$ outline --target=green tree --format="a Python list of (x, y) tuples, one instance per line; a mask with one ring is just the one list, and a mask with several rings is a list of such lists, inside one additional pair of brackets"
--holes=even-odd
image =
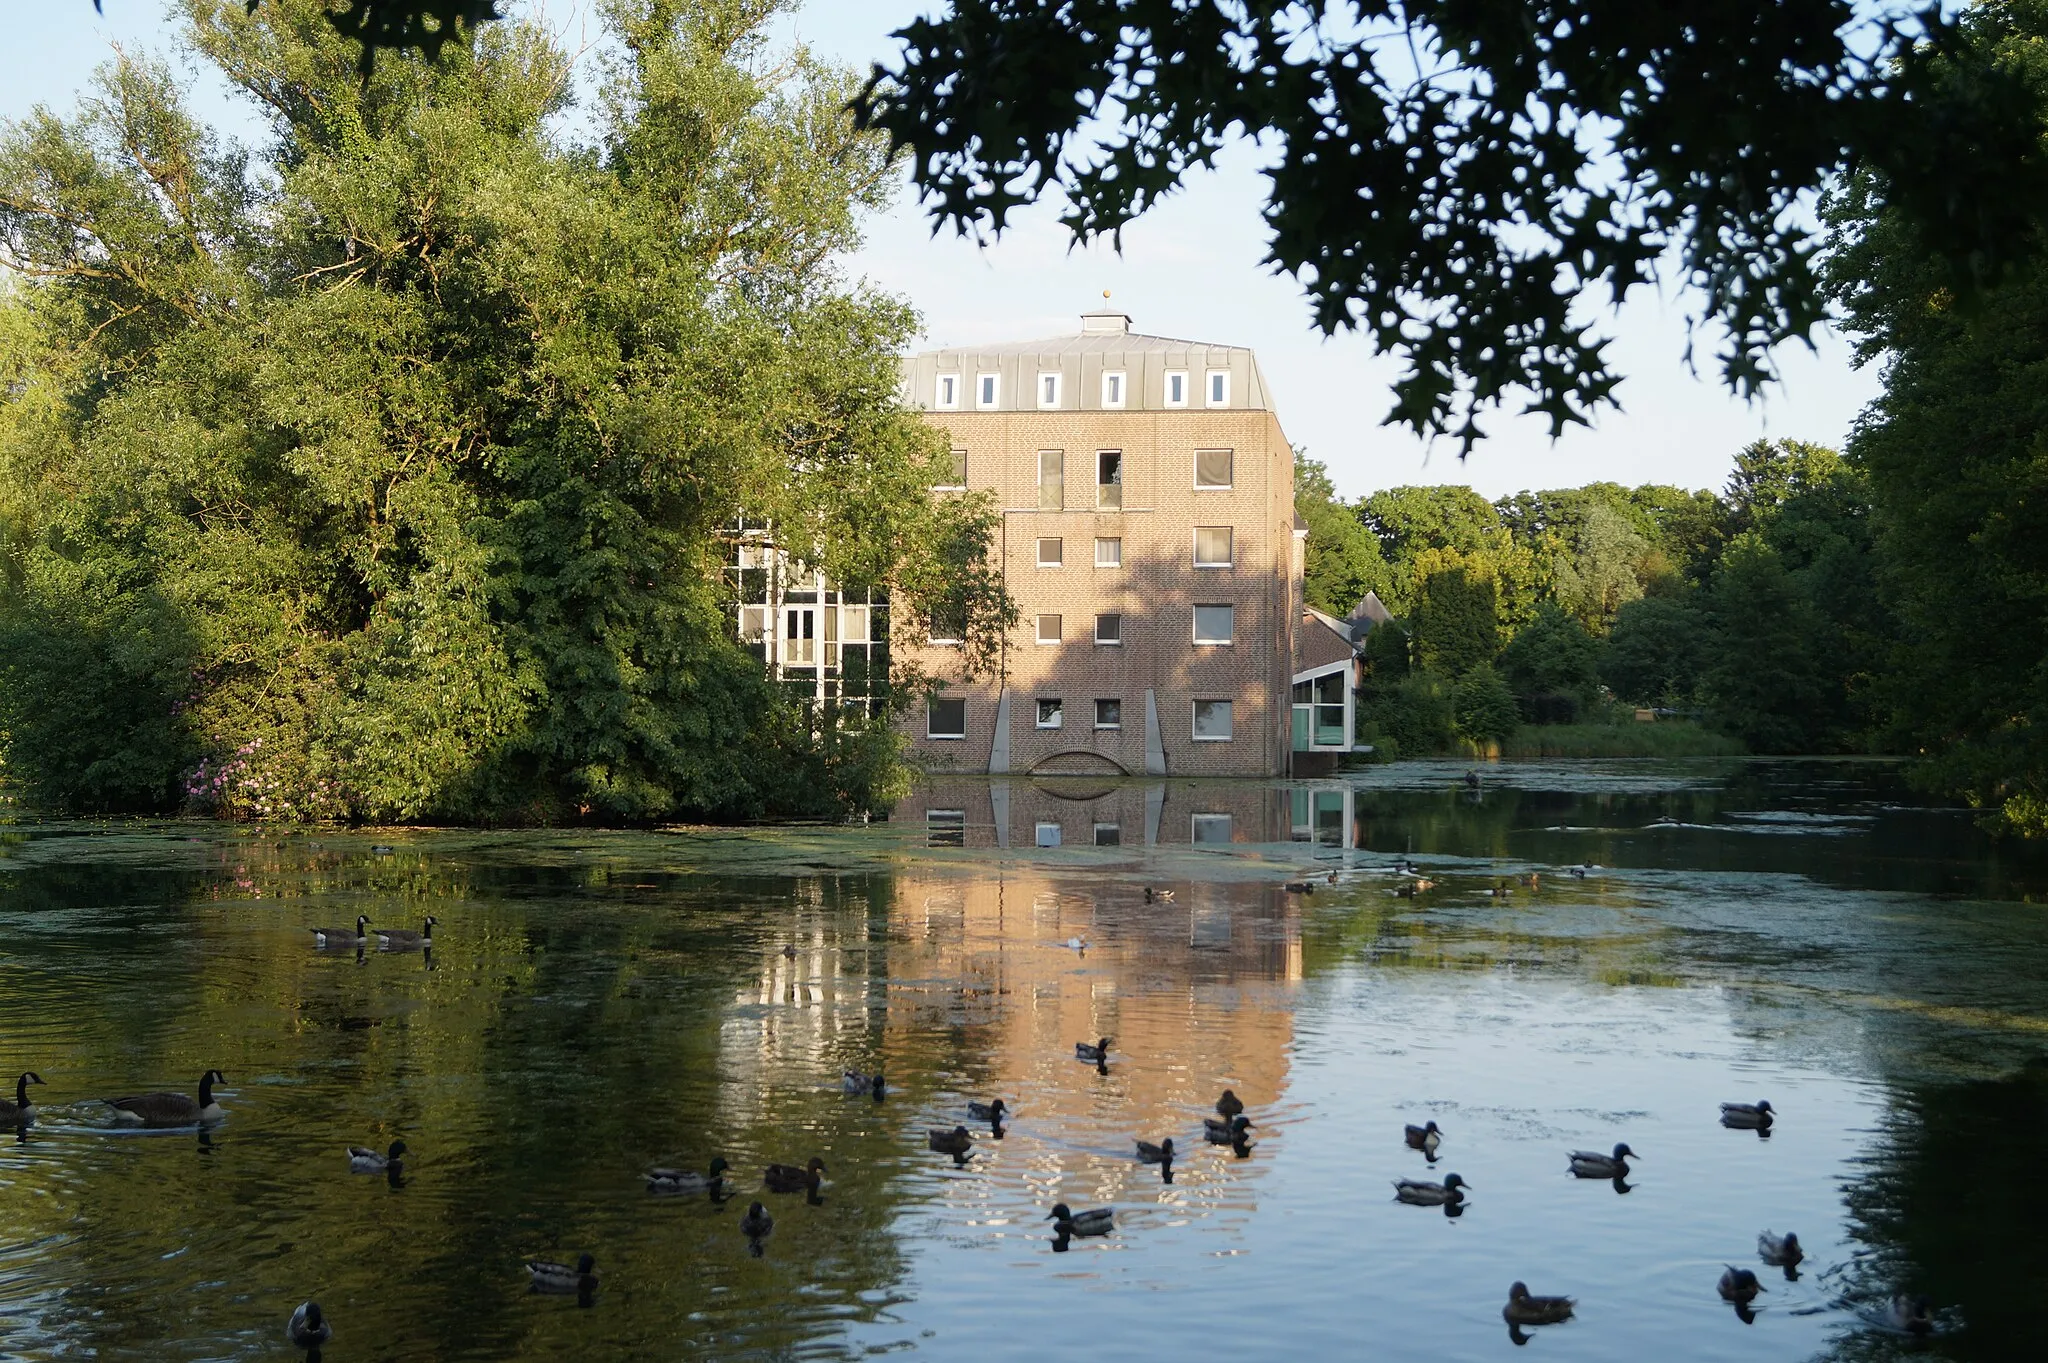
[(1481, 665), (1466, 673), (1456, 684), (1454, 694), (1454, 721), (1459, 735), (1476, 743), (1500, 743), (1512, 736), (1520, 722), (1515, 697), (1506, 680), (1491, 665)]
[(1496, 583), (1484, 565), (1472, 562), (1452, 550), (1426, 550), (1414, 563), (1417, 576), (1416, 603), (1410, 618), (1416, 663), (1428, 670), (1453, 678), (1492, 661), (1499, 647)]
[(1367, 676), (1372, 682), (1389, 683), (1409, 675), (1411, 667), (1411, 640), (1406, 628), (1398, 620), (1390, 620), (1375, 627), (1368, 632), (1362, 648)]
[(1640, 575), (1651, 548), (1646, 540), (1631, 527), (1627, 518), (1602, 500), (1587, 503), (1564, 531), (1564, 549), (1554, 558), (1553, 599), (1570, 611), (1588, 630), (1605, 634), (1619, 608), (1644, 594)]
[(1384, 600), (1391, 588), (1391, 575), (1376, 537), (1362, 524), (1354, 510), (1338, 498), (1324, 466), (1297, 450), (1295, 461), (1295, 508), (1308, 530), (1305, 559), (1304, 593), (1307, 603), (1339, 617), (1346, 617), (1368, 591), (1378, 592)]
[(1575, 616), (1554, 603), (1545, 603), (1532, 622), (1517, 632), (1498, 658), (1498, 669), (1510, 686), (1525, 717), (1540, 721), (1570, 721), (1596, 690), (1600, 646)]
[(1709, 621), (1693, 595), (1645, 597), (1620, 609), (1598, 659), (1599, 677), (1620, 699), (1639, 705), (1689, 705), (1697, 694), (1703, 668), (1713, 649)]
[(1714, 629), (1711, 652), (1702, 682), (1718, 724), (1760, 753), (1815, 752), (1823, 740), (1827, 682), (1819, 651), (1822, 620), (1785, 567), (1780, 555), (1752, 530), (1733, 539), (1723, 555), (1708, 598)]
[(1425, 551), (1449, 549), (1465, 555), (1480, 553), (1498, 542), (1501, 528), (1497, 511), (1471, 488), (1459, 485), (1400, 486), (1370, 494), (1358, 503), (1358, 518), (1378, 539), (1390, 573), (1388, 590), (1381, 595), (1395, 615), (1407, 615), (1414, 602), (1415, 559)]

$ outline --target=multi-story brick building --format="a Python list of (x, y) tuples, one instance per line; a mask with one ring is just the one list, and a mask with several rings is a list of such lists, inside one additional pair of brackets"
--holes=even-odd
[[(1003, 515), (998, 553), (1022, 623), (1004, 644), (1000, 677), (952, 683), (912, 720), (915, 754), (927, 768), (965, 772), (1092, 770), (1133, 774), (1272, 776), (1288, 769), (1295, 634), (1302, 620), (1301, 543), (1294, 508), (1293, 455), (1251, 350), (1133, 333), (1124, 314), (1085, 314), (1079, 334), (1046, 340), (924, 352), (904, 363), (904, 396), (953, 440), (953, 490), (992, 490)], [(892, 643), (936, 676), (959, 674), (929, 622), (895, 619)]]

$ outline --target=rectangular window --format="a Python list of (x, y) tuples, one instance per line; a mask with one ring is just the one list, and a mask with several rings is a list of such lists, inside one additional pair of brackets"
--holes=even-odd
[(967, 451), (963, 449), (953, 449), (949, 453), (942, 480), (934, 485), (935, 489), (964, 490), (967, 485)]
[(1191, 817), (1191, 843), (1204, 844), (1228, 843), (1232, 841), (1232, 816), (1228, 813), (1193, 813)]
[(1040, 372), (1038, 378), (1037, 401), (1040, 409), (1056, 409), (1060, 406), (1061, 388), (1061, 373), (1055, 372)]
[(954, 697), (932, 697), (928, 702), (928, 716), (927, 737), (935, 739), (963, 739), (966, 735), (965, 712), (965, 699)]
[(928, 642), (934, 645), (959, 645), (964, 638), (965, 622), (964, 614), (954, 609), (940, 607), (933, 610), (928, 620)]
[(1038, 614), (1036, 618), (1036, 638), (1040, 645), (1062, 643), (1063, 616), (1059, 614)]
[(770, 566), (770, 557), (773, 551), (760, 540), (750, 539), (741, 541), (738, 547), (738, 567), (744, 570), (766, 568)]
[(956, 374), (943, 374), (937, 377), (937, 407), (941, 410), (957, 410), (959, 403), (959, 390), (960, 376)]
[(841, 606), (841, 642), (852, 644), (863, 644), (869, 642), (870, 608), (866, 605)]
[(1097, 458), (1098, 469), (1097, 484), (1099, 509), (1122, 509), (1122, 470), (1121, 453), (1117, 451), (1100, 451)]
[(1199, 488), (1229, 488), (1233, 485), (1234, 463), (1234, 451), (1226, 450), (1200, 450), (1195, 453), (1195, 474), (1194, 487)]
[(1063, 702), (1061, 698), (1038, 698), (1036, 702), (1036, 727), (1040, 729), (1060, 729), (1063, 725)]
[(1120, 567), (1122, 563), (1122, 541), (1120, 537), (1100, 537), (1095, 539), (1095, 566), (1100, 567)]
[(1119, 846), (1121, 842), (1120, 833), (1120, 825), (1113, 823), (1098, 823), (1093, 826), (1094, 842), (1095, 846)]
[(1064, 453), (1059, 450), (1040, 450), (1038, 460), (1038, 475), (1039, 509), (1055, 511), (1063, 509), (1064, 501)]
[(1120, 645), (1122, 616), (1118, 613), (1100, 613), (1095, 618), (1095, 643), (1107, 645)]
[(1118, 730), (1121, 726), (1121, 701), (1116, 698), (1098, 698), (1095, 702), (1095, 728), (1101, 730)]
[(1035, 827), (1035, 843), (1038, 848), (1055, 848), (1061, 846), (1062, 838), (1062, 828), (1058, 822), (1038, 822)]
[(1229, 372), (1225, 370), (1211, 370), (1207, 372), (1206, 397), (1208, 407), (1224, 407), (1228, 405), (1229, 397)]
[(1165, 376), (1165, 405), (1170, 408), (1185, 408), (1188, 403), (1188, 371), (1168, 371)]
[(1106, 371), (1102, 377), (1102, 390), (1101, 405), (1107, 409), (1120, 409), (1125, 406), (1126, 376), (1125, 371)]
[(739, 617), (740, 640), (744, 643), (755, 644), (763, 642), (767, 629), (768, 607), (760, 605), (741, 607)]
[(817, 616), (815, 607), (787, 607), (783, 613), (783, 661), (785, 665), (816, 666)]
[(994, 373), (982, 373), (977, 376), (977, 406), (988, 410), (997, 406), (999, 394), (999, 376)]
[(1194, 532), (1194, 563), (1196, 567), (1227, 568), (1232, 566), (1234, 545), (1233, 528), (1228, 526), (1197, 526)]
[(965, 847), (965, 810), (927, 810), (928, 847)]
[(1192, 738), (1197, 741), (1229, 741), (1232, 737), (1232, 701), (1220, 699), (1203, 700), (1197, 699), (1192, 704)]
[(1063, 566), (1063, 539), (1058, 537), (1041, 537), (1036, 540), (1037, 550), (1037, 566), (1056, 568)]
[(1196, 604), (1193, 609), (1193, 642), (1197, 644), (1221, 645), (1234, 643), (1234, 606), (1230, 604)]

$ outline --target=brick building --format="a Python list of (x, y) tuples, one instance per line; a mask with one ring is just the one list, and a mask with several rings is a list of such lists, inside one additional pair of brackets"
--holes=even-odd
[[(921, 353), (904, 362), (904, 397), (951, 437), (954, 490), (993, 490), (1003, 515), (998, 553), (1022, 622), (1004, 644), (1001, 679), (953, 683), (912, 721), (915, 755), (928, 769), (967, 772), (1093, 771), (1130, 774), (1265, 776), (1287, 772), (1294, 724), (1290, 702), (1296, 634), (1302, 623), (1302, 539), (1294, 511), (1293, 457), (1255, 357), (1249, 349), (1136, 334), (1122, 313), (1087, 313), (1076, 336)], [(891, 642), (936, 676), (958, 675), (930, 623), (897, 619)]]

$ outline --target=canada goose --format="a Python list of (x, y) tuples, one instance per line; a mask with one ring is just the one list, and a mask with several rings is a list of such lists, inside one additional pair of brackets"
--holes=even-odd
[(317, 1302), (308, 1300), (297, 1307), (287, 1323), (287, 1340), (297, 1348), (308, 1351), (313, 1358), (318, 1358), (320, 1346), (332, 1339), (332, 1330)]
[(18, 1125), (32, 1121), (38, 1108), (28, 1098), (27, 1088), (30, 1083), (41, 1085), (45, 1082), (35, 1072), (24, 1072), (18, 1077), (16, 1096), (12, 1102), (0, 1098), (0, 1123)]
[(1575, 1151), (1568, 1155), (1570, 1173), (1582, 1179), (1625, 1179), (1630, 1171), (1627, 1160), (1642, 1158), (1625, 1143), (1616, 1144), (1610, 1156), (1595, 1152)]
[(972, 1137), (965, 1126), (957, 1126), (950, 1131), (939, 1129), (928, 1129), (928, 1148), (934, 1152), (950, 1154), (959, 1158), (972, 1150)]
[(1106, 1062), (1111, 1045), (1111, 1038), (1105, 1036), (1099, 1039), (1097, 1043), (1077, 1042), (1075, 1046), (1075, 1059), (1092, 1062)]
[(314, 936), (316, 949), (359, 947), (365, 944), (369, 921), (366, 915), (358, 915), (354, 930), (331, 927), (317, 927), (310, 930)]
[(804, 1192), (816, 1193), (826, 1167), (822, 1158), (814, 1157), (803, 1167), (771, 1163), (764, 1171), (764, 1184), (771, 1191), (781, 1193)]
[(990, 1102), (970, 1101), (967, 1105), (967, 1111), (970, 1118), (991, 1123), (999, 1123), (1008, 1112), (1005, 1101), (999, 1097)]
[(849, 1069), (842, 1073), (842, 1090), (849, 1095), (870, 1095), (878, 1100), (884, 1097), (885, 1091), (884, 1073), (879, 1069), (871, 1075)]
[(594, 1255), (583, 1253), (574, 1267), (551, 1261), (527, 1261), (526, 1267), (531, 1276), (531, 1290), (536, 1292), (587, 1295), (597, 1287), (597, 1280), (594, 1270)]
[(1718, 1281), (1718, 1293), (1724, 1300), (1742, 1305), (1752, 1302), (1757, 1295), (1765, 1290), (1753, 1270), (1728, 1265)]
[(1227, 1119), (1235, 1117), (1243, 1113), (1245, 1109), (1244, 1105), (1231, 1088), (1225, 1088), (1215, 1106), (1216, 1113)]
[(1759, 1234), (1757, 1245), (1760, 1258), (1768, 1265), (1790, 1268), (1796, 1267), (1805, 1257), (1796, 1233), (1788, 1232), (1782, 1237), (1774, 1235), (1769, 1229)]
[(1440, 1183), (1415, 1180), (1395, 1180), (1396, 1200), (1412, 1205), (1440, 1206), (1462, 1202), (1463, 1190), (1471, 1187), (1457, 1173), (1451, 1173)]
[(750, 1240), (758, 1240), (765, 1237), (774, 1229), (774, 1218), (767, 1211), (762, 1202), (757, 1200), (752, 1202), (740, 1221), (740, 1229)]
[(694, 1171), (670, 1168), (656, 1168), (648, 1170), (646, 1176), (649, 1192), (663, 1194), (696, 1194), (712, 1191), (722, 1184), (724, 1172), (730, 1167), (724, 1157), (714, 1157), (706, 1173), (700, 1174)]
[(1404, 1142), (1410, 1148), (1422, 1151), (1429, 1156), (1434, 1156), (1441, 1142), (1443, 1134), (1433, 1118), (1421, 1126), (1410, 1124), (1404, 1127)]
[(1228, 1119), (1204, 1117), (1204, 1137), (1210, 1144), (1241, 1144), (1246, 1142), (1245, 1132), (1254, 1125), (1250, 1118), (1241, 1115)]
[(113, 1109), (116, 1123), (154, 1127), (177, 1127), (220, 1120), (225, 1115), (213, 1095), (214, 1083), (227, 1083), (226, 1076), (217, 1069), (210, 1069), (200, 1079), (198, 1100), (182, 1093), (159, 1091), (104, 1101)]
[(376, 929), (374, 933), (382, 950), (395, 950), (432, 947), (432, 931), (438, 920), (431, 914), (425, 918), (422, 930), (416, 932), (404, 929)]
[(1511, 1286), (1508, 1303), (1503, 1309), (1503, 1317), (1511, 1325), (1542, 1325), (1559, 1323), (1572, 1318), (1574, 1303), (1573, 1298), (1558, 1296), (1533, 1296), (1524, 1283), (1518, 1281)]
[(394, 1173), (402, 1164), (402, 1158), (407, 1151), (406, 1143), (402, 1140), (393, 1140), (386, 1153), (380, 1154), (370, 1147), (348, 1146), (351, 1173), (359, 1174)]
[(1094, 1236), (1107, 1234), (1113, 1227), (1113, 1209), (1103, 1208), (1072, 1212), (1066, 1203), (1055, 1204), (1047, 1219), (1055, 1221), (1056, 1232), (1077, 1236)]
[(1724, 1103), (1720, 1105), (1720, 1120), (1722, 1125), (1734, 1129), (1768, 1130), (1775, 1120), (1775, 1112), (1768, 1100), (1764, 1100), (1753, 1104), (1741, 1103)]
[(1137, 1159), (1142, 1163), (1153, 1164), (1170, 1164), (1174, 1158), (1174, 1144), (1171, 1138), (1167, 1138), (1157, 1144), (1140, 1139), (1135, 1141)]

